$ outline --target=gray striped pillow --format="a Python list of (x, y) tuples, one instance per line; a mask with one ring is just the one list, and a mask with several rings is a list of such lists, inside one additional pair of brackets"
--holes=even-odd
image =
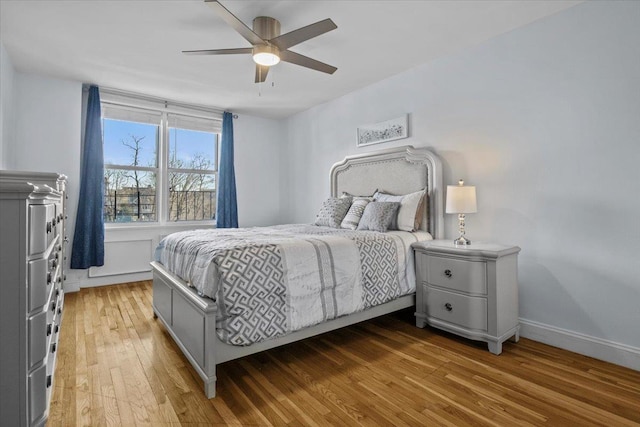
[(355, 198), (349, 210), (344, 218), (341, 223), (341, 228), (347, 229), (356, 230), (367, 205), (372, 201), (368, 198)]

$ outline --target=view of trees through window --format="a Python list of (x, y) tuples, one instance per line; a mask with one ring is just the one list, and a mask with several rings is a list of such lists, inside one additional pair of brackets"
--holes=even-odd
[[(168, 127), (168, 145), (166, 150), (161, 150), (163, 130), (160, 124), (140, 123), (132, 121), (103, 118), (103, 132), (105, 167), (104, 174), (104, 222), (159, 222), (159, 203), (166, 203), (166, 221), (203, 220), (211, 220), (215, 218), (217, 147), (217, 133)], [(159, 197), (158, 188), (166, 187), (164, 197)], [(167, 158), (164, 163), (158, 154), (167, 151)], [(165, 177), (164, 186), (159, 184)]]
[(215, 148), (217, 135), (212, 133), (174, 128), (169, 128), (169, 157), (168, 161), (169, 179), (169, 220), (173, 221), (186, 220), (210, 220), (215, 218), (215, 206), (216, 200), (215, 185), (216, 153)]

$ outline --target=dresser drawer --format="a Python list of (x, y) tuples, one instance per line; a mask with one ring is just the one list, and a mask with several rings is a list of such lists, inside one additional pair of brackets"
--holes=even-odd
[(467, 293), (484, 295), (487, 293), (486, 274), (486, 263), (434, 256), (431, 255), (427, 257), (426, 274), (427, 282), (433, 285)]
[(459, 294), (437, 289), (423, 285), (426, 293), (426, 311), (428, 316), (432, 317), (466, 328), (485, 331), (487, 330), (487, 299), (483, 297), (476, 297)]
[(47, 389), (49, 385), (47, 378), (47, 365), (45, 364), (40, 367), (29, 375), (28, 379), (29, 411), (29, 425), (31, 425), (45, 414), (47, 403)]
[[(28, 320), (28, 327), (29, 347), (28, 349), (29, 361), (28, 365), (29, 369), (44, 359), (47, 352), (47, 314), (44, 310), (39, 313)], [(49, 328), (53, 328), (52, 324)]]
[(32, 311), (46, 304), (51, 287), (51, 281), (54, 280), (53, 273), (49, 272), (49, 263), (47, 259), (39, 259), (28, 262), (28, 283), (29, 305), (29, 311)]
[(41, 253), (45, 251), (47, 247), (48, 237), (51, 231), (47, 221), (47, 205), (31, 205), (29, 208), (29, 224), (30, 232), (28, 232), (29, 240), (29, 254), (31, 255)]

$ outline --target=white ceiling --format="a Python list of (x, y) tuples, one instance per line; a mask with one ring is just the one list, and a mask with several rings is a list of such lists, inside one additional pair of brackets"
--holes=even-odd
[(329, 75), (284, 62), (272, 68), (265, 84), (254, 84), (254, 65), (250, 55), (210, 56), (185, 56), (181, 50), (245, 47), (251, 46), (200, 0), (58, 1), (0, 0), (0, 40), (18, 71), (74, 80), (178, 101), (225, 108), (236, 112), (271, 118), (282, 118), (330, 100), (421, 64), (456, 52), (577, 4), (579, 1), (394, 1), (221, 1), (227, 8), (250, 27), (254, 16), (265, 15), (281, 20), (282, 34), (323, 19), (331, 18), (339, 28), (290, 49), (339, 68), (335, 74)]

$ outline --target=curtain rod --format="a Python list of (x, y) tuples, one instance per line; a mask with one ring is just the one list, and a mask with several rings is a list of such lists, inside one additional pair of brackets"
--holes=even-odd
[[(194, 110), (198, 110), (203, 112), (221, 114), (225, 112), (224, 109), (195, 104), (190, 104), (176, 101), (168, 100), (161, 98), (113, 88), (95, 85), (99, 87), (100, 92), (113, 95), (118, 95), (149, 102), (165, 104), (165, 108), (170, 105), (171, 106), (186, 108)], [(83, 91), (87, 91), (90, 84), (83, 84)], [(233, 118), (237, 119), (239, 115), (231, 113)]]

